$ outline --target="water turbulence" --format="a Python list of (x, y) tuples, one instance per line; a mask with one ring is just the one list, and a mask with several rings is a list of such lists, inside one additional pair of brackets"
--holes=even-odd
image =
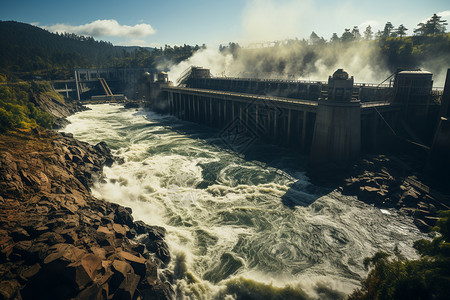
[[(297, 158), (284, 153), (284, 149), (273, 146), (261, 146), (261, 153), (278, 151), (279, 159), (270, 168), (257, 161), (250, 160), (214, 145), (217, 134), (214, 130), (178, 120), (171, 116), (165, 116), (139, 110), (128, 110), (112, 105), (93, 105), (91, 110), (75, 114), (69, 120), (73, 123), (64, 130), (73, 133), (76, 138), (92, 143), (104, 141), (113, 149), (115, 155), (123, 158), (126, 163), (104, 168), (105, 180), (96, 183), (93, 189), (94, 196), (132, 208), (135, 219), (162, 226), (168, 230), (167, 240), (172, 256), (171, 268), (175, 273), (177, 299), (236, 299), (248, 297), (258, 299), (277, 297), (303, 299), (311, 298), (332, 299), (341, 298), (355, 288), (366, 273), (362, 260), (380, 250), (391, 251), (397, 246), (407, 258), (415, 257), (412, 242), (423, 237), (410, 220), (391, 211), (382, 211), (336, 191), (324, 194), (322, 189), (311, 184)], [(283, 176), (287, 171), (291, 176)]]

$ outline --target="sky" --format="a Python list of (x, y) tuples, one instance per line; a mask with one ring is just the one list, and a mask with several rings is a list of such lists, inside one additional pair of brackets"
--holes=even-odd
[(0, 20), (6, 21), (10, 20), (32, 24), (54, 32), (70, 32), (92, 36), (98, 40), (108, 41), (116, 45), (124, 45), (162, 47), (166, 44), (172, 45), (195, 44), (217, 45), (237, 42), (244, 45), (254, 43), (275, 41), (290, 38), (308, 38), (312, 31), (328, 40), (335, 31), (340, 36), (347, 27), (359, 26), (361, 32), (370, 24), (375, 32), (383, 27), (388, 20), (396, 27), (401, 24), (409, 29), (408, 34), (412, 34), (418, 23), (427, 20), (435, 13), (439, 13), (445, 20), (450, 20), (450, 2), (446, 0), (430, 0), (426, 1), (408, 0), (343, 0), (339, 1), (327, 0), (168, 0), (110, 0), (106, 1), (98, 0), (57, 1), (53, 0), (0, 0)]

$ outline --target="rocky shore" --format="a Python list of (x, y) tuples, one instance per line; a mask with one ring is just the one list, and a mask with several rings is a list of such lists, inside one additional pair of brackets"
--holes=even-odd
[(31, 131), (20, 131), (0, 136), (0, 299), (171, 299), (173, 293), (171, 272), (164, 269), (170, 261), (170, 253), (164, 240), (165, 228), (147, 225), (140, 221), (134, 222), (130, 209), (92, 197), (89, 189), (95, 177), (101, 177), (103, 166), (112, 164), (114, 159), (106, 144), (100, 143), (94, 146), (75, 140), (71, 135), (35, 129)]
[(312, 177), (321, 184), (331, 186), (338, 186), (340, 191), (345, 195), (358, 196), (358, 199), (374, 206), (386, 209), (396, 209), (401, 213), (412, 217), (416, 226), (423, 231), (427, 232), (435, 225), (438, 218), (439, 211), (450, 210), (450, 197), (447, 192), (442, 191), (442, 186), (436, 187), (432, 184), (433, 180), (417, 170), (408, 164), (406, 159), (402, 160), (395, 156), (391, 155), (374, 155), (363, 158), (344, 169), (316, 172)]

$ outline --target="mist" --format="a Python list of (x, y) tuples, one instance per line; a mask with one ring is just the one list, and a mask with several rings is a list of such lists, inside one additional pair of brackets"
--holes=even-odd
[(337, 68), (343, 68), (348, 71), (350, 75), (354, 76), (357, 82), (370, 82), (374, 83), (381, 82), (391, 73), (384, 64), (380, 64), (380, 57), (372, 43), (357, 43), (350, 45), (310, 45), (303, 41), (291, 40), (284, 43), (279, 43), (269, 47), (255, 48), (239, 48), (234, 51), (227, 50), (223, 51), (208, 48), (195, 53), (191, 58), (171, 67), (169, 73), (169, 79), (175, 82), (182, 72), (191, 66), (197, 66), (210, 69), (213, 76), (218, 77), (235, 77), (277, 79), (325, 81)]
[[(191, 66), (196, 66), (210, 69), (213, 77), (235, 77), (269, 79), (301, 80), (324, 81), (339, 68), (343, 68), (354, 78), (356, 83), (369, 83), (376, 84), (380, 83), (397, 70), (397, 66), (389, 64), (387, 55), (383, 53), (377, 40), (364, 40), (349, 42), (328, 42), (322, 41), (317, 44), (312, 44), (308, 41), (295, 39), (263, 44), (250, 44), (254, 47), (228, 47), (221, 51), (213, 48), (203, 49), (197, 52), (190, 58), (178, 64), (169, 67), (169, 80), (176, 82), (182, 72)], [(443, 87), (449, 60), (448, 55), (441, 56), (437, 55), (433, 57), (425, 56), (422, 61), (409, 63), (409, 68), (418, 68), (433, 73), (434, 87)]]

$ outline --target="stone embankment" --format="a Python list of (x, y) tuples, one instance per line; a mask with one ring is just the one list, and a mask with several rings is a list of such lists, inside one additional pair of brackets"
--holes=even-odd
[(439, 211), (450, 209), (450, 197), (431, 188), (422, 182), (420, 175), (415, 173), (413, 169), (403, 162), (396, 158), (381, 155), (361, 160), (355, 164), (351, 173), (342, 185), (341, 189), (343, 194), (350, 195), (357, 195), (358, 199), (381, 208), (394, 208), (398, 209), (400, 213), (413, 217), (415, 225), (420, 229), (427, 232), (437, 221)]
[(157, 226), (149, 226), (140, 221), (134, 222), (130, 209), (92, 197), (89, 190), (95, 176), (101, 176), (103, 166), (113, 163), (114, 159), (105, 143), (100, 143), (94, 146), (73, 139), (70, 135), (47, 131), (34, 130), (30, 132), (21, 131), (0, 136), (0, 298), (7, 299), (170, 299), (173, 293), (171, 272), (164, 270), (170, 260), (170, 255), (164, 239), (165, 229)]

